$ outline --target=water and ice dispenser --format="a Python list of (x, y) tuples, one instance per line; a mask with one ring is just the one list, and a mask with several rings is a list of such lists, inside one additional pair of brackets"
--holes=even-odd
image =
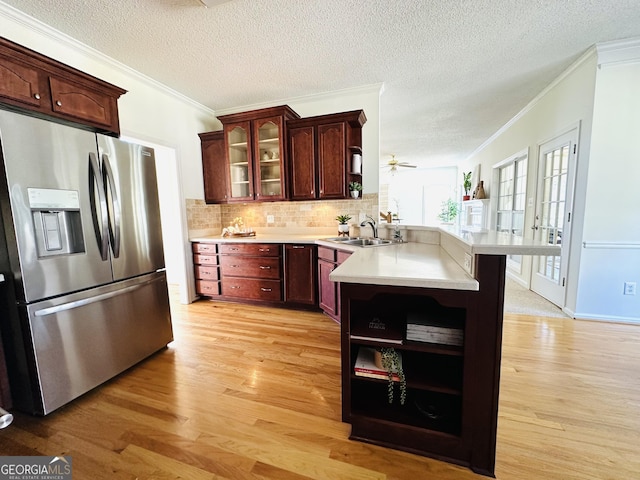
[(83, 253), (85, 250), (78, 192), (74, 190), (28, 188), (28, 196), (34, 227), (36, 244), (39, 258), (45, 257), (78, 253)]

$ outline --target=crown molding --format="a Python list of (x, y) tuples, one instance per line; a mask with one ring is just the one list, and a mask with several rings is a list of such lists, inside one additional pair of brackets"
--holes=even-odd
[(325, 92), (281, 99), (267, 102), (263, 102), (254, 104), (224, 109), (216, 110), (216, 115), (218, 116), (270, 107), (284, 104), (297, 103), (304, 103), (312, 101), (319, 101), (335, 99), (339, 97), (351, 97), (355, 95), (376, 95), (380, 96), (383, 90), (384, 83), (375, 83), (366, 85)]
[[(82, 43), (66, 34), (53, 28), (46, 24), (24, 13), (19, 10), (0, 1), (0, 16), (25, 28), (30, 31), (48, 38), (78, 54), (105, 65), (126, 75), (134, 78), (208, 115), (215, 116), (216, 112), (212, 109), (203, 105), (159, 82), (110, 57), (91, 47)], [(35, 49), (25, 44), (29, 48)]]
[(532, 100), (521, 110), (498, 130), (470, 154), (464, 161), (468, 161), (478, 154), (500, 136), (514, 124), (535, 107), (541, 100), (545, 96), (580, 66), (597, 55), (595, 46), (592, 46), (586, 51), (546, 87)]
[(599, 67), (640, 62), (640, 38), (631, 38), (627, 39), (600, 43), (596, 45)]

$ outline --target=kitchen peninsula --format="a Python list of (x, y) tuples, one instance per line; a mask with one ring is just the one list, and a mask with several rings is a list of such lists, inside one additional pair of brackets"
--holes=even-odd
[[(559, 255), (561, 246), (542, 245), (495, 232), (473, 233), (438, 227), (416, 227), (409, 237), (420, 241), (364, 248), (330, 240), (318, 235), (259, 234), (250, 238), (193, 237), (194, 253), (202, 246), (211, 246), (220, 259), (210, 261), (221, 268), (241, 268), (233, 255), (234, 251), (258, 258), (280, 258), (280, 262), (255, 264), (256, 294), (269, 301), (279, 297), (286, 305), (288, 284), (301, 286), (300, 280), (287, 281), (287, 256), (304, 248), (330, 249), (347, 254), (329, 275), (340, 293), (336, 304), (341, 322), (342, 420), (352, 426), (350, 438), (436, 458), (464, 465), (481, 474), (494, 476), (501, 352), (506, 254), (539, 255)], [(406, 383), (406, 402), (388, 402), (388, 383), (384, 380), (358, 375), (354, 370), (360, 349), (376, 349), (392, 348), (401, 354)], [(457, 333), (462, 340), (457, 342), (419, 341), (407, 338), (407, 327), (409, 323)], [(401, 336), (387, 337), (382, 330), (360, 335), (372, 323), (376, 328), (383, 323)], [(273, 296), (273, 288), (280, 288), (272, 275), (278, 267), (286, 271), (278, 278), (285, 283), (281, 297)], [(222, 298), (233, 299), (234, 290), (217, 289)], [(317, 273), (307, 268), (305, 272), (315, 280)]]
[[(558, 255), (561, 247), (537, 244), (494, 232), (472, 233), (440, 228), (440, 245), (408, 244), (359, 251), (331, 274), (331, 279), (341, 283), (342, 420), (353, 425), (350, 438), (445, 460), (467, 466), (478, 473), (494, 477), (502, 334), (506, 254), (539, 255)], [(400, 399), (393, 400), (386, 380), (359, 375), (354, 366), (362, 349), (393, 350), (401, 355), (406, 387)], [(420, 329), (435, 337), (416, 338), (414, 332)]]

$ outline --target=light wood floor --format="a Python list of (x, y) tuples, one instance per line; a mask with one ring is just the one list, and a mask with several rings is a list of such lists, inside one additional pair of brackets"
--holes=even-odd
[[(339, 326), (321, 314), (209, 302), (181, 305), (172, 303), (176, 342), (152, 358), (43, 419), (17, 414), (12, 426), (0, 431), (0, 455), (72, 455), (75, 479), (300, 479), (483, 479), (464, 468), (426, 458), (348, 440), (349, 426), (340, 422)], [(565, 319), (506, 315), (505, 324), (497, 450), (496, 475), (500, 480), (640, 479), (640, 327)]]

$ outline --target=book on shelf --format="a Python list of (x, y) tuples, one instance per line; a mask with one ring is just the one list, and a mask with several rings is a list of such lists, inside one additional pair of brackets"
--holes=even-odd
[(407, 340), (430, 343), (442, 344), (458, 346), (462, 346), (464, 336), (463, 327), (463, 320), (454, 316), (445, 320), (428, 314), (412, 312), (407, 315), (407, 332), (406, 336)]
[(404, 335), (404, 319), (396, 319), (383, 314), (374, 314), (370, 313), (358, 318), (354, 318), (351, 323), (351, 339), (368, 340), (397, 344), (402, 344)]
[[(383, 368), (376, 365), (375, 360), (375, 348), (361, 347), (360, 346), (354, 367), (354, 371), (355, 375), (370, 378), (383, 379), (388, 379), (388, 371)], [(392, 370), (392, 377), (393, 381), (400, 381), (399, 376)], [(398, 352), (400, 359), (400, 365), (402, 365), (402, 357), (400, 352)]]

